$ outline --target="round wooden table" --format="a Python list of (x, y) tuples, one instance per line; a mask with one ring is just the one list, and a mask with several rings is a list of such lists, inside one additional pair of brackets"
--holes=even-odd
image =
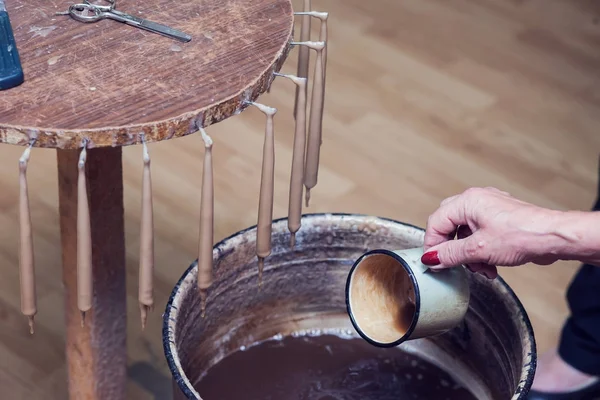
[[(67, 341), (66, 349), (70, 399), (125, 399), (126, 367), (126, 305), (123, 188), (121, 146), (141, 144), (143, 136), (147, 142), (166, 140), (190, 134), (241, 112), (268, 88), (287, 57), (293, 33), (293, 8), (289, 0), (117, 0), (117, 10), (169, 26), (191, 35), (192, 41), (184, 43), (112, 20), (84, 23), (54, 13), (66, 11), (72, 2), (63, 1), (8, 0), (7, 5), (25, 74), (25, 83), (0, 93), (0, 143), (26, 146), (35, 138), (35, 147), (57, 149), (58, 162), (60, 218), (66, 305)], [(93, 252), (94, 302), (83, 329), (77, 304), (76, 267), (77, 164), (79, 151), (85, 138), (89, 141), (86, 167), (90, 204)]]

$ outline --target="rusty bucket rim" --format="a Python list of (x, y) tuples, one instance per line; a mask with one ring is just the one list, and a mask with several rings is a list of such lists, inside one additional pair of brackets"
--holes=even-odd
[[(520, 312), (520, 321), (526, 332), (526, 336), (529, 341), (530, 350), (527, 355), (523, 354), (522, 361), (522, 367), (526, 372), (526, 377), (522, 374), (515, 394), (510, 400), (525, 400), (532, 385), (537, 366), (537, 347), (533, 327), (524, 306), (514, 291), (499, 274), (494, 280), (503, 289)], [(190, 265), (183, 273), (175, 285), (170, 295), (163, 314), (163, 321), (162, 336), (163, 348), (169, 369), (178, 387), (188, 399), (194, 399), (197, 393), (184, 375), (179, 369), (179, 364), (175, 362), (176, 344), (171, 339), (171, 333), (169, 326), (174, 308), (173, 303), (179, 293), (179, 289), (190, 273), (197, 265), (197, 258)], [(330, 217), (374, 218), (397, 225), (415, 229), (421, 232), (426, 231), (422, 227), (390, 218), (367, 214), (335, 212), (322, 212), (320, 213), (307, 213), (302, 215), (301, 221), (317, 218)], [(257, 224), (238, 231), (224, 238), (214, 245), (213, 251), (228, 242), (257, 228)], [(274, 225), (288, 220), (287, 216), (273, 220)], [(171, 343), (175, 348), (175, 352), (172, 348)]]

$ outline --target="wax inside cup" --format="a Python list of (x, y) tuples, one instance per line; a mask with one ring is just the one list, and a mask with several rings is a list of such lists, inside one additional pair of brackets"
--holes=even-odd
[(413, 323), (416, 314), (415, 295), (414, 285), (409, 274), (402, 264), (392, 256), (384, 254), (371, 254), (361, 260), (354, 270), (350, 281), (349, 302), (352, 316), (362, 333), (375, 342), (382, 344), (389, 344), (397, 341), (405, 336)]

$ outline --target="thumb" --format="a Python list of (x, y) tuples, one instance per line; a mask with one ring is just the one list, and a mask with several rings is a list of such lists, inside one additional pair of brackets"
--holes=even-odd
[(424, 254), (421, 260), (423, 264), (430, 266), (440, 268), (446, 268), (473, 263), (484, 263), (487, 261), (482, 254), (482, 248), (478, 246), (479, 239), (477, 233), (462, 239), (446, 241), (431, 248)]

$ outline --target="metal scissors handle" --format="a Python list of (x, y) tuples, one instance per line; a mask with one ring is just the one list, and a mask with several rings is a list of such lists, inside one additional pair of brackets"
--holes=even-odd
[(116, 0), (103, 0), (103, 1), (109, 4), (107, 5), (103, 5), (92, 3), (88, 0), (84, 0), (84, 3), (95, 7), (104, 12), (110, 12), (114, 10), (116, 6)]
[(103, 19), (111, 19), (136, 27), (155, 33), (160, 34), (184, 42), (190, 42), (191, 36), (164, 25), (153, 22), (124, 13), (114, 9), (117, 0), (105, 0), (110, 4), (109, 6), (97, 5), (89, 3), (89, 0), (84, 0), (83, 4), (74, 4), (69, 7), (68, 13), (74, 19), (81, 22), (96, 22)]

